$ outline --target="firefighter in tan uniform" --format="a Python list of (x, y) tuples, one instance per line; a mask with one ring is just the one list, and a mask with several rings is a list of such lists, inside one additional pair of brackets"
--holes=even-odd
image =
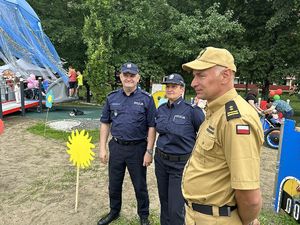
[(233, 57), (230, 52), (225, 49), (209, 47), (200, 52), (198, 58), (182, 66), (184, 70), (192, 71), (194, 77), (191, 85), (195, 89), (198, 98), (207, 100), (208, 104), (206, 119), (200, 127), (194, 149), (190, 158), (185, 167), (182, 182), (182, 189), (186, 204), (186, 212), (185, 225), (240, 225), (259, 224), (257, 217), (261, 208), (262, 202), (260, 190), (260, 150), (263, 143), (263, 131), (257, 112), (240, 96), (239, 96), (234, 88), (234, 77), (236, 70)]

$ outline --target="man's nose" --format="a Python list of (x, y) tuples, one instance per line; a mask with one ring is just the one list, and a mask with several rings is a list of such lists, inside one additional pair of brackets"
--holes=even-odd
[(194, 77), (191, 83), (191, 87), (194, 88), (195, 88), (195, 87), (197, 84), (195, 79)]

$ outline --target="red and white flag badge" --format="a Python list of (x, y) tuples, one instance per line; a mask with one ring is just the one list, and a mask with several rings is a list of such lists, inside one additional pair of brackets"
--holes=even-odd
[(240, 134), (249, 135), (250, 133), (250, 129), (249, 125), (236, 125), (236, 134)]

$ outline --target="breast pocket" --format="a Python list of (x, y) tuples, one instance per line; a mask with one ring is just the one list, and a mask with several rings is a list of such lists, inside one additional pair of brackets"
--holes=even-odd
[(133, 114), (128, 116), (131, 117), (133, 123), (134, 122), (142, 122), (146, 120), (146, 111), (144, 107), (142, 106), (132, 106), (130, 110), (129, 111), (130, 114)]
[(216, 146), (216, 141), (215, 137), (206, 135), (204, 135), (201, 139), (199, 145), (200, 150), (200, 154), (202, 159), (201, 161), (203, 165), (208, 166), (213, 166), (215, 163), (217, 159), (217, 156), (215, 151), (214, 150), (215, 144)]
[(186, 117), (175, 117), (174, 116), (173, 121), (176, 125), (182, 125), (187, 123)]
[(156, 129), (158, 133), (163, 134), (161, 133), (166, 133), (167, 131), (168, 117), (164, 115), (158, 115), (155, 120), (156, 124)]
[(188, 134), (187, 133), (191, 132), (192, 128), (189, 123), (188, 118), (186, 116), (178, 117), (174, 116), (174, 117), (171, 124), (171, 131), (175, 134), (183, 136)]
[(113, 120), (114, 119), (120, 116), (121, 112), (121, 106), (117, 105), (111, 105), (110, 108), (110, 116)]
[(204, 150), (208, 152), (212, 150), (214, 146), (215, 142), (215, 141), (214, 137), (206, 136), (205, 136), (200, 144), (201, 148)]

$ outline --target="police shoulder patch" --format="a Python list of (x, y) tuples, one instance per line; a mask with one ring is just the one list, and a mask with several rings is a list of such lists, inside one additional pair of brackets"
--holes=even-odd
[(240, 118), (241, 116), (240, 112), (239, 111), (235, 102), (234, 101), (230, 101), (225, 104), (225, 109), (226, 117), (227, 121), (237, 118)]

